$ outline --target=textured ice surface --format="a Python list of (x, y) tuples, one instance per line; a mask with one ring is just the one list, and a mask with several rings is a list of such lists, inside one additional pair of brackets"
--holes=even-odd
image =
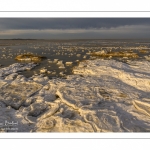
[(6, 82), (2, 80), (0, 80), (0, 88), (7, 83), (8, 82)]
[(15, 82), (15, 81), (11, 83), (6, 85), (7, 86), (3, 86), (0, 91), (0, 96), (4, 97), (3, 98), (2, 102), (3, 101), (7, 106), (10, 106), (16, 109), (18, 109), (27, 98), (36, 92), (41, 88), (41, 85), (37, 83), (33, 82)]
[(0, 77), (14, 73), (20, 71), (28, 70), (31, 69), (37, 65), (33, 63), (24, 64), (16, 63), (14, 64), (13, 64), (8, 67), (7, 67), (0, 69)]
[[(124, 63), (113, 60), (93, 60), (89, 61), (81, 62), (78, 67), (74, 68), (74, 75), (67, 76), (66, 79), (62, 79), (58, 78), (49, 80), (47, 77), (39, 76), (33, 76), (30, 80), (20, 75), (15, 74), (9, 69), (8, 69), (11, 73), (0, 80), (0, 102), (1, 106), (0, 113), (2, 114), (0, 118), (0, 123), (3, 122), (10, 117), (11, 120), (18, 121), (18, 132), (92, 132), (149, 132), (150, 130), (150, 62), (146, 61), (139, 62), (137, 61), (131, 61), (127, 63)], [(5, 130), (1, 130), (2, 132), (6, 132)], [(19, 71), (19, 68), (15, 69)]]

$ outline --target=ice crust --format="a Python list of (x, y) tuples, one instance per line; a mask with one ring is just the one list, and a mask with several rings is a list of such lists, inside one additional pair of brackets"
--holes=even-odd
[(7, 67), (0, 69), (0, 77), (5, 76), (10, 74), (15, 73), (20, 71), (29, 70), (36, 66), (36, 64), (32, 63), (24, 64), (16, 63), (14, 64), (13, 64), (8, 67)]
[[(39, 76), (34, 76), (29, 79), (17, 74), (16, 71), (25, 70), (30, 66), (28, 65), (20, 66), (20, 64), (15, 64), (0, 70), (1, 77), (0, 80), (0, 123), (5, 121), (5, 120), (18, 121), (18, 132), (149, 132), (150, 130), (150, 62), (146, 61), (128, 61), (128, 64), (113, 60), (103, 60), (99, 59), (97, 60), (90, 60), (82, 62), (78, 66), (73, 69), (74, 75), (69, 75), (64, 79), (58, 78), (49, 80), (47, 77)], [(4, 131), (0, 124), (1, 132), (13, 132), (11, 131)]]

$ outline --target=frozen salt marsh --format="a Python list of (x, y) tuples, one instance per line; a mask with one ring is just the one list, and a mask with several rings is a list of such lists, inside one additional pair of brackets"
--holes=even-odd
[[(57, 77), (61, 77), (62, 70), (66, 75), (72, 75), (72, 69), (79, 64), (78, 62), (86, 60), (90, 60), (99, 58), (121, 60), (119, 61), (125, 62), (129, 59), (140, 60), (145, 60), (150, 61), (149, 57), (150, 53), (150, 45), (149, 40), (141, 40), (143, 39), (137, 40), (41, 40), (0, 40), (0, 68), (7, 67), (12, 64), (17, 63), (27, 63), (33, 61), (40, 64), (33, 69), (20, 73), (26, 77), (30, 77), (36, 74), (44, 73), (50, 78)], [(44, 71), (43, 69), (44, 68), (48, 71)]]
[[(0, 69), (0, 115), (0, 124), (1, 132), (149, 132), (150, 130), (150, 62), (146, 61), (129, 61), (125, 63), (113, 60), (91, 60), (80, 62), (79, 66), (73, 69), (75, 75), (69, 75), (64, 79), (58, 78), (50, 79), (41, 75), (35, 75), (29, 78), (27, 78), (17, 73), (19, 71), (28, 68), (30, 64), (22, 66), (18, 64), (14, 64), (6, 68)], [(6, 126), (16, 125), (17, 130), (11, 131), (13, 130), (6, 129), (5, 121), (9, 122)]]

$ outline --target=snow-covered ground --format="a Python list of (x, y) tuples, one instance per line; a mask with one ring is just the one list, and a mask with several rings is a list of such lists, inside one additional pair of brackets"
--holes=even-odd
[[(0, 124), (1, 132), (149, 132), (150, 130), (150, 62), (146, 61), (128, 61), (128, 63), (124, 63), (113, 60), (103, 60), (100, 59), (96, 60), (88, 60), (80, 63), (79, 66), (73, 69), (74, 75), (68, 75), (66, 79), (57, 78), (51, 80), (41, 75), (29, 77), (28, 79), (16, 72), (29, 69), (35, 66), (33, 64), (22, 65), (18, 64), (14, 64), (6, 68), (0, 69)], [(16, 128), (14, 130), (10, 129), (12, 127)]]

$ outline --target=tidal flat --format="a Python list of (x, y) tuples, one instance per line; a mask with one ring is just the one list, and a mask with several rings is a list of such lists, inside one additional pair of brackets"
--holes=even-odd
[[(149, 132), (150, 130), (150, 44), (149, 40), (28, 40), (0, 40), (0, 131), (3, 132)], [(14, 58), (21, 56), (19, 60)], [(38, 57), (43, 58), (36, 61)], [(35, 59), (30, 59), (32, 55)]]

